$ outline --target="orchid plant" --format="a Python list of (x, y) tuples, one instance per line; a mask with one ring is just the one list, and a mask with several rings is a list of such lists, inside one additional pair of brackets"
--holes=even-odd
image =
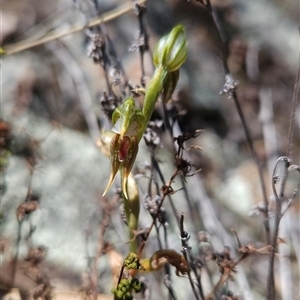
[(120, 171), (121, 175), (122, 189), (124, 195), (128, 200), (127, 185), (127, 181), (138, 152), (138, 145), (146, 129), (159, 96), (163, 93), (165, 95), (171, 95), (175, 88), (179, 77), (179, 69), (186, 59), (187, 53), (187, 46), (184, 29), (181, 25), (177, 25), (170, 33), (159, 40), (155, 48), (153, 55), (153, 61), (156, 68), (153, 76), (145, 92), (144, 104), (141, 110), (137, 107), (133, 98), (129, 97), (113, 112), (112, 119), (113, 126), (112, 131), (116, 133), (111, 142), (110, 147), (111, 175), (107, 186), (103, 194), (104, 196), (111, 186), (118, 171)]
[(163, 95), (163, 99), (169, 99), (175, 88), (179, 78), (179, 69), (186, 60), (187, 52), (187, 46), (184, 29), (181, 25), (177, 25), (169, 34), (163, 37), (158, 41), (153, 54), (153, 62), (156, 68), (152, 78), (144, 92), (145, 94), (144, 101), (142, 109), (137, 107), (134, 100), (131, 96), (125, 99), (123, 103), (115, 109), (112, 115), (112, 122), (113, 126), (112, 131), (114, 134), (110, 143), (109, 152), (111, 167), (111, 172), (108, 184), (103, 194), (105, 196), (111, 186), (118, 171), (120, 171), (121, 177), (121, 185), (123, 196), (127, 223), (129, 228), (130, 246), (130, 252), (124, 262), (123, 269), (133, 270), (132, 274), (128, 277), (122, 279), (117, 286), (112, 291), (116, 299), (131, 299), (133, 291), (138, 292), (140, 289), (140, 285), (136, 278), (133, 278), (135, 271), (155, 271), (160, 269), (166, 263), (173, 264), (176, 268), (177, 272), (186, 273), (188, 270), (187, 263), (182, 255), (170, 249), (162, 249), (155, 252), (150, 258), (140, 259), (137, 254), (137, 249), (136, 240), (133, 233), (137, 230), (139, 211), (139, 198), (137, 184), (130, 174), (138, 152), (138, 147), (139, 143), (142, 138), (152, 114), (156, 103), (160, 95)]

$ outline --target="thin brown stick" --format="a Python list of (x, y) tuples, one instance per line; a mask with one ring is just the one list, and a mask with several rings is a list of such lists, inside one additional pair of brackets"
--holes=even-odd
[[(282, 205), (284, 193), (285, 184), (287, 180), (288, 174), (288, 168), (290, 163), (288, 157), (282, 157), (278, 159), (273, 172), (272, 181), (273, 194), (274, 194), (276, 206), (275, 215), (274, 226), (274, 230), (272, 242), (272, 248), (269, 265), (267, 285), (267, 298), (265, 299), (271, 300), (275, 299), (276, 293), (275, 287), (274, 270), (275, 251), (276, 249), (279, 230), (279, 226), (282, 215)], [(276, 181), (276, 174), (277, 168), (280, 162), (284, 162), (285, 166), (284, 174), (282, 179), (280, 189), (278, 194), (275, 187)]]
[[(262, 165), (259, 159), (255, 148), (253, 144), (253, 140), (250, 133), (246, 120), (237, 95), (235, 90), (236, 86), (231, 74), (227, 63), (228, 53), (228, 42), (220, 22), (217, 12), (211, 4), (209, 0), (205, 2), (198, 0), (201, 3), (205, 5), (209, 12), (212, 18), (217, 31), (222, 43), (223, 59), (223, 65), (225, 73), (226, 82), (224, 87), (223, 86), (222, 92), (228, 92), (230, 97), (233, 99), (235, 105), (244, 130), (247, 142), (250, 148), (251, 153), (254, 161), (257, 167), (265, 207), (264, 213), (265, 219), (264, 225), (265, 225), (267, 245), (271, 243), (270, 227), (269, 223), (268, 208), (268, 199), (267, 194), (266, 187), (263, 175), (263, 170)], [(228, 83), (231, 87), (225, 87)], [(232, 82), (227, 82), (228, 80)]]
[(236, 261), (231, 264), (231, 266), (225, 269), (223, 274), (221, 274), (221, 276), (219, 280), (212, 289), (210, 293), (206, 296), (205, 300), (212, 300), (214, 295), (220, 286), (222, 286), (229, 278), (230, 280), (231, 273), (237, 265), (247, 257), (249, 256), (249, 253), (244, 253), (243, 255), (239, 257)]
[[(129, 2), (116, 8), (93, 19), (85, 25), (77, 25), (67, 30), (53, 33), (51, 32), (44, 36), (44, 37), (37, 40), (32, 40), (32, 38), (8, 45), (3, 47), (1, 52), (5, 55), (11, 55), (43, 44), (53, 40), (58, 39), (63, 37), (83, 30), (100, 24), (106, 22), (110, 21), (128, 12), (132, 9), (132, 2)], [(138, 0), (137, 4), (141, 5), (148, 0)]]
[[(196, 299), (198, 300), (200, 299), (196, 291), (194, 283), (192, 279), (190, 270), (190, 266), (188, 258), (187, 251), (192, 248), (190, 248), (187, 243), (188, 239), (187, 237), (187, 233), (184, 229), (184, 215), (185, 214), (181, 213), (180, 224), (180, 236), (182, 244), (182, 249), (183, 255), (187, 263), (188, 268), (188, 272), (187, 272), (189, 280), (191, 286)], [(203, 299), (202, 295), (201, 298), (202, 299)], [(186, 249), (188, 250), (185, 250)]]
[(300, 91), (300, 55), (299, 53), (297, 72), (295, 80), (294, 91), (293, 93), (292, 106), (290, 118), (289, 130), (288, 135), (288, 144), (286, 154), (287, 157), (289, 157), (291, 153), (293, 144), (293, 140), (295, 131), (295, 117), (297, 106), (299, 105)]

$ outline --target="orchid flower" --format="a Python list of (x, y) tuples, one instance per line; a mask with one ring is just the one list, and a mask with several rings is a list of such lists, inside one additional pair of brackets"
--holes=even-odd
[(113, 127), (112, 130), (115, 134), (110, 145), (110, 150), (111, 172), (109, 182), (103, 194), (104, 196), (109, 189), (119, 169), (121, 174), (122, 189), (124, 196), (128, 199), (127, 185), (127, 180), (133, 166), (138, 150), (138, 145), (147, 127), (159, 95), (163, 93), (165, 98), (168, 98), (173, 92), (179, 77), (179, 69), (186, 59), (187, 51), (186, 41), (183, 27), (179, 24), (167, 35), (161, 38), (157, 44), (153, 54), (153, 61), (156, 68), (153, 77), (145, 91), (145, 97), (142, 110), (137, 107), (132, 97), (127, 98), (113, 113), (112, 118)]
[(112, 117), (113, 128), (112, 131), (116, 134), (112, 139), (110, 146), (110, 150), (111, 172), (109, 182), (103, 194), (104, 196), (109, 189), (119, 169), (121, 174), (122, 189), (126, 198), (128, 198), (126, 183), (136, 157), (138, 150), (138, 135), (144, 121), (144, 116), (141, 110), (136, 107), (133, 97), (129, 97), (118, 107), (114, 110)]

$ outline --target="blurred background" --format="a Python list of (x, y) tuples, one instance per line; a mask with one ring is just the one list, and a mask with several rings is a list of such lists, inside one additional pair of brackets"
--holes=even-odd
[[(151, 60), (151, 54), (158, 39), (180, 22), (185, 28), (188, 44), (188, 57), (180, 72), (180, 79), (170, 104), (170, 115), (174, 107), (179, 132), (192, 132), (197, 129), (205, 130), (190, 143), (199, 146), (203, 151), (191, 150), (188, 159), (202, 172), (186, 180), (191, 203), (190, 208), (183, 191), (172, 195), (172, 201), (178, 212), (184, 212), (187, 230), (192, 234), (190, 242), (195, 257), (199, 250), (198, 231), (208, 231), (215, 251), (222, 251), (226, 244), (234, 250), (237, 244), (229, 228), (235, 228), (243, 245), (252, 243), (258, 248), (267, 245), (262, 208), (263, 199), (257, 168), (251, 154), (242, 126), (232, 99), (220, 93), (225, 81), (222, 58), (222, 46), (211, 17), (204, 6), (195, 1), (165, 0), (148, 0), (143, 19), (149, 46), (144, 55), (144, 73), (142, 70), (139, 49), (145, 42), (145, 36), (141, 36), (138, 17), (134, 10), (134, 2), (128, 2), (129, 11), (101, 25), (108, 59), (104, 64), (95, 63), (95, 57), (91, 57), (91, 39), (93, 32), (86, 29), (23, 51), (5, 56), (1, 59), (1, 258), (1, 299), (27, 299), (28, 295), (36, 299), (43, 299), (41, 290), (48, 288), (53, 299), (87, 299), (91, 288), (90, 275), (94, 270), (99, 275), (96, 285), (100, 299), (113, 299), (110, 290), (118, 275), (118, 267), (128, 252), (127, 230), (120, 215), (120, 202), (115, 193), (120, 184), (118, 180), (106, 198), (101, 197), (110, 175), (109, 159), (95, 146), (102, 130), (110, 130), (111, 125), (108, 117), (117, 102), (124, 98), (131, 88), (140, 87), (149, 82), (154, 70)], [(228, 42), (228, 66), (238, 84), (237, 94), (259, 158), (262, 163), (269, 203), (271, 230), (274, 222), (274, 198), (272, 192), (272, 174), (277, 159), (286, 153), (299, 46), (299, 3), (295, 1), (226, 1), (213, 0), (212, 4), (217, 11)], [(12, 44), (22, 41), (29, 43), (50, 34), (57, 34), (88, 23), (90, 19), (125, 5), (125, 1), (87, 0), (26, 0), (1, 0), (1, 44), (4, 49), (13, 49)], [(299, 299), (300, 260), (299, 239), (299, 195), (282, 219), (279, 236), (287, 242), (280, 246), (280, 256), (275, 263), (275, 280), (278, 299)], [(254, 254), (237, 266), (237, 273), (227, 287), (242, 299), (265, 299), (269, 256)], [(171, 141), (163, 128), (161, 134), (162, 146), (157, 149), (156, 155), (167, 181), (174, 171)], [(164, 273), (143, 275), (152, 299), (168, 299), (167, 289), (164, 284)], [(175, 216), (167, 199), (164, 206), (168, 213), (168, 246), (180, 253), (181, 245)], [(140, 150), (134, 171), (141, 189), (141, 202), (148, 182), (140, 176), (152, 160), (144, 143)], [(187, 279), (178, 277), (171, 270), (174, 289), (179, 299), (193, 299), (192, 289), (187, 287)], [(300, 134), (300, 106), (296, 110), (294, 141), (290, 157), (293, 164), (299, 165)], [(210, 292), (212, 282), (217, 282), (220, 275), (216, 266), (210, 265), (211, 272), (203, 275), (205, 291)], [(145, 249), (145, 255), (150, 256), (158, 248), (156, 236), (152, 233)], [(149, 227), (152, 217), (141, 204), (140, 228)], [(290, 176), (286, 192), (288, 200), (297, 186), (297, 176)], [(109, 220), (102, 237), (101, 231), (108, 210)], [(101, 243), (106, 246), (104, 253), (96, 254)], [(43, 269), (42, 278), (37, 278), (36, 267)], [(32, 207), (19, 206), (30, 198)], [(180, 189), (182, 184), (178, 179), (173, 186)], [(160, 118), (159, 111), (154, 113), (153, 120)], [(142, 103), (142, 97), (137, 97), (137, 102)], [(97, 265), (93, 264), (98, 254)]]

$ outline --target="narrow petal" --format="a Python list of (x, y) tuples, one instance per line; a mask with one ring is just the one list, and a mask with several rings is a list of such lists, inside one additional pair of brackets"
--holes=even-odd
[(110, 188), (113, 182), (118, 170), (117, 171), (113, 173), (111, 172), (109, 181), (107, 187), (106, 187), (104, 192), (103, 192), (102, 196), (105, 196), (108, 191)]
[(119, 141), (120, 135), (118, 134), (112, 139), (110, 147), (110, 155), (111, 169), (110, 178), (107, 186), (103, 194), (103, 196), (105, 195), (111, 186), (118, 171), (120, 167), (121, 161), (120, 163), (118, 155), (119, 149)]
[(127, 186), (127, 180), (129, 175), (131, 171), (137, 155), (138, 151), (138, 142), (137, 137), (130, 137), (131, 142), (130, 147), (128, 150), (127, 156), (125, 160), (122, 163), (120, 167), (121, 177), (122, 185), (122, 189), (125, 197), (128, 199)]

